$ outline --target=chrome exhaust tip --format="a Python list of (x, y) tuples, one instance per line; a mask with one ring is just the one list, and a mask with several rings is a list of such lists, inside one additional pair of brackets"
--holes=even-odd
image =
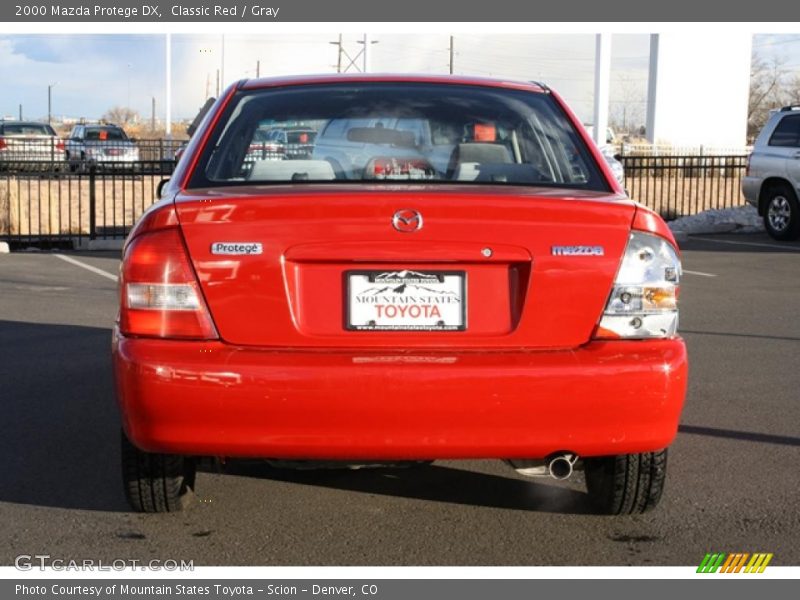
[(551, 477), (557, 480), (564, 480), (570, 477), (575, 469), (578, 458), (577, 454), (565, 453), (551, 455), (543, 459), (507, 459), (506, 462), (520, 475), (527, 477), (541, 478), (542, 477)]
[(548, 472), (551, 477), (557, 480), (567, 480), (572, 474), (574, 469), (574, 465), (577, 459), (577, 455), (567, 454), (553, 456), (548, 463)]

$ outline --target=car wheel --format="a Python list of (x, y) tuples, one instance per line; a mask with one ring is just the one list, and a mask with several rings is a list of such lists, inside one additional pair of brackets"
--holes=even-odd
[(78, 167), (78, 163), (73, 161), (68, 151), (65, 155), (65, 159), (67, 163), (68, 170), (71, 172), (76, 172)]
[(347, 175), (341, 165), (336, 159), (329, 157), (328, 156), (325, 160), (330, 164), (334, 172), (335, 180), (343, 180), (347, 179)]
[(767, 192), (763, 218), (765, 227), (769, 235), (776, 240), (794, 240), (800, 237), (800, 208), (796, 195), (788, 185), (779, 185), (770, 188)]
[(589, 497), (603, 514), (617, 515), (644, 513), (654, 508), (660, 500), (663, 491), (666, 475), (667, 449), (654, 452), (591, 458), (584, 459), (585, 476)]
[(122, 431), (121, 436), (121, 456), (124, 490), (128, 501), (132, 508), (138, 512), (153, 513), (174, 512), (182, 510), (187, 505), (193, 494), (196, 466), (193, 458), (175, 455), (145, 452), (134, 446)]

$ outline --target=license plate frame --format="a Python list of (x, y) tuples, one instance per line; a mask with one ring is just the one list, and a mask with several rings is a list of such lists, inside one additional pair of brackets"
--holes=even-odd
[[(386, 332), (406, 333), (411, 332), (442, 332), (447, 333), (465, 331), (467, 327), (467, 274), (465, 270), (421, 269), (357, 269), (343, 272), (344, 284), (344, 326), (347, 331)], [(428, 320), (425, 324), (415, 325), (402, 324), (394, 325), (379, 324), (374, 319), (367, 322), (353, 322), (355, 316), (353, 308), (354, 296), (354, 277), (367, 278), (367, 282), (360, 281), (372, 286), (391, 285), (426, 285), (427, 290), (420, 290), (420, 295), (443, 298), (452, 295), (455, 288), (458, 302), (433, 303), (440, 311), (451, 304), (458, 304), (454, 308), (458, 319), (457, 323), (448, 322), (444, 318), (432, 323)], [(424, 316), (423, 303), (417, 303)], [(404, 305), (410, 307), (414, 303), (407, 303)], [(428, 308), (429, 314), (434, 308)], [(434, 289), (441, 285), (441, 290)], [(447, 279), (451, 280), (448, 287)], [(452, 313), (453, 309), (446, 312)]]

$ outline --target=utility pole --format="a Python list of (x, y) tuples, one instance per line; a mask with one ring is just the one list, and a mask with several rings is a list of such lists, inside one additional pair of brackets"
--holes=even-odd
[(165, 133), (167, 139), (172, 139), (172, 122), (171, 124), (172, 116), (172, 100), (171, 77), (171, 51), (171, 33), (166, 33), (166, 50), (165, 54), (166, 70), (166, 96)]
[(449, 39), (450, 39), (449, 50), (449, 74), (453, 75), (454, 71), (454, 37), (452, 34)]
[[(346, 73), (352, 68), (357, 72), (368, 72), (370, 68), (370, 62), (371, 54), (370, 50), (371, 46), (379, 42), (376, 40), (370, 40), (369, 34), (364, 34), (362, 39), (356, 41), (361, 47), (358, 52), (352, 55), (345, 49), (341, 33), (338, 41), (328, 43), (338, 46), (337, 73)], [(343, 58), (348, 60), (346, 66), (343, 66)]]
[[(220, 88), (225, 86), (225, 36), (226, 35), (222, 34), (221, 45), (221, 51), (220, 84)], [(219, 91), (218, 94), (219, 97)]]
[(131, 109), (131, 70), (132, 66), (130, 62), (127, 65), (127, 99), (126, 108)]
[(23, 105), (21, 104), (19, 104), (19, 120), (22, 121), (23, 119)]
[(329, 42), (329, 44), (337, 46), (337, 66), (336, 64), (337, 73), (341, 73), (342, 71), (343, 42), (342, 39), (343, 37), (341, 32), (338, 37), (338, 41)]
[(260, 60), (257, 60), (256, 67), (256, 78), (259, 78), (260, 76)]
[(57, 82), (48, 85), (48, 124), (52, 124), (52, 88), (56, 86), (59, 83)]
[(369, 34), (364, 33), (363, 40), (361, 43), (363, 43), (362, 68), (362, 72), (367, 73), (370, 69), (370, 41)]
[(151, 131), (155, 133), (156, 125), (156, 99), (153, 95), (151, 106)]

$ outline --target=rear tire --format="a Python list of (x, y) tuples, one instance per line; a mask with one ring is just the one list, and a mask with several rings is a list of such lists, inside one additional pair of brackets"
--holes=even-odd
[(796, 195), (790, 186), (781, 184), (771, 186), (766, 192), (766, 196), (764, 204), (763, 218), (766, 231), (775, 240), (783, 241), (796, 240), (800, 235), (800, 206)]
[(666, 476), (667, 458), (667, 449), (654, 452), (591, 458), (584, 459), (585, 477), (590, 498), (602, 513), (613, 515), (639, 514), (652, 510), (659, 502), (662, 495)]
[(151, 513), (178, 512), (184, 509), (192, 498), (196, 472), (196, 466), (193, 458), (176, 455), (146, 452), (139, 449), (130, 442), (124, 432), (121, 432), (121, 462), (125, 495), (132, 508), (138, 512)]

